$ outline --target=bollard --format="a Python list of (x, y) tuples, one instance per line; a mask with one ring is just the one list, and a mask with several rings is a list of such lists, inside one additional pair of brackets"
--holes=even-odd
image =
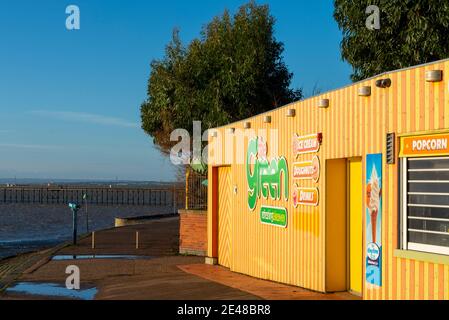
[(91, 235), (92, 241), (92, 249), (95, 249), (95, 232), (92, 232), (92, 237)]
[(139, 247), (139, 233), (140, 232), (136, 231), (136, 248), (138, 251)]

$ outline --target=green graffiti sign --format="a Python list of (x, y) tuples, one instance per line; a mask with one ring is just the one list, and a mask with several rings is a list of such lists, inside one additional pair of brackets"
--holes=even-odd
[(284, 228), (286, 228), (288, 219), (287, 218), (287, 210), (284, 208), (270, 207), (266, 206), (262, 206), (261, 210), (260, 215), (261, 222), (265, 224), (272, 225)]
[(289, 175), (287, 162), (285, 158), (275, 158), (270, 161), (267, 158), (267, 146), (262, 138), (256, 138), (249, 141), (246, 163), (246, 165), (248, 188), (248, 205), (251, 211), (254, 211), (257, 205), (257, 201), (262, 197), (265, 199), (271, 198), (273, 200), (281, 200), (283, 190), (285, 200), (288, 200), (289, 190)]

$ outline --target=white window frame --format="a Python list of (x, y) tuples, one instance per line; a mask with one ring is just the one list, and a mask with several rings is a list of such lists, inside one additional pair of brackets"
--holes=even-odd
[[(402, 239), (402, 243), (401, 245), (403, 250), (412, 251), (417, 251), (427, 253), (439, 254), (444, 255), (449, 255), (449, 247), (438, 246), (422, 244), (418, 243), (413, 243), (408, 241), (408, 232), (410, 231), (408, 227), (409, 223), (408, 208), (409, 208), (408, 199), (408, 187), (409, 181), (407, 180), (408, 172), (408, 162), (410, 159), (423, 160), (434, 160), (449, 159), (449, 157), (436, 157), (414, 158), (401, 158), (401, 179), (400, 183), (401, 189), (401, 199)], [(446, 208), (446, 206), (434, 206), (437, 207), (442, 207)], [(441, 183), (447, 183), (447, 181), (441, 181)], [(439, 183), (433, 181), (431, 183)], [(426, 220), (432, 220), (431, 218)]]
[(408, 182), (407, 178), (408, 174), (408, 158), (401, 158), (402, 166), (402, 171), (401, 184), (400, 184), (402, 192), (401, 198), (402, 200), (402, 204), (401, 208), (402, 212), (402, 246), (403, 250), (409, 250), (408, 245), (408, 203), (407, 199), (408, 187)]

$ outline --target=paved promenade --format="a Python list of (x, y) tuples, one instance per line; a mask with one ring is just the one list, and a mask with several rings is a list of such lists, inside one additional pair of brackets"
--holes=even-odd
[[(97, 232), (95, 236), (96, 247), (92, 250), (92, 240), (90, 236), (80, 240), (78, 246), (64, 246), (43, 252), (26, 255), (7, 261), (0, 262), (0, 283), (11, 286), (15, 283), (45, 283), (56, 284), (63, 287), (67, 276), (65, 272), (67, 266), (74, 265), (79, 267), (81, 275), (81, 289), (97, 289), (95, 299), (105, 300), (249, 300), (270, 299), (283, 300), (296, 299), (300, 300), (321, 299), (353, 299), (348, 295), (323, 295), (298, 288), (261, 280), (233, 273), (223, 268), (204, 265), (204, 258), (181, 256), (177, 255), (179, 222), (179, 218), (167, 218), (153, 221), (148, 224), (114, 229)], [(5, 291), (0, 295), (0, 299), (51, 299), (55, 297), (18, 294)], [(64, 259), (74, 255), (98, 255), (97, 259), (52, 260), (52, 256), (60, 256)], [(140, 256), (126, 259), (98, 258), (104, 255), (119, 255)], [(139, 249), (136, 249), (136, 232), (139, 232)]]

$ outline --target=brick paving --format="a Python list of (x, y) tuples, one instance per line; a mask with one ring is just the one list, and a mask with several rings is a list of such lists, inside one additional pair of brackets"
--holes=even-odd
[(266, 300), (359, 300), (359, 298), (348, 293), (325, 294), (311, 291), (296, 287), (273, 282), (259, 279), (236, 273), (230, 271), (224, 267), (201, 264), (189, 265), (179, 266), (179, 268), (185, 272), (226, 286), (245, 291)]

